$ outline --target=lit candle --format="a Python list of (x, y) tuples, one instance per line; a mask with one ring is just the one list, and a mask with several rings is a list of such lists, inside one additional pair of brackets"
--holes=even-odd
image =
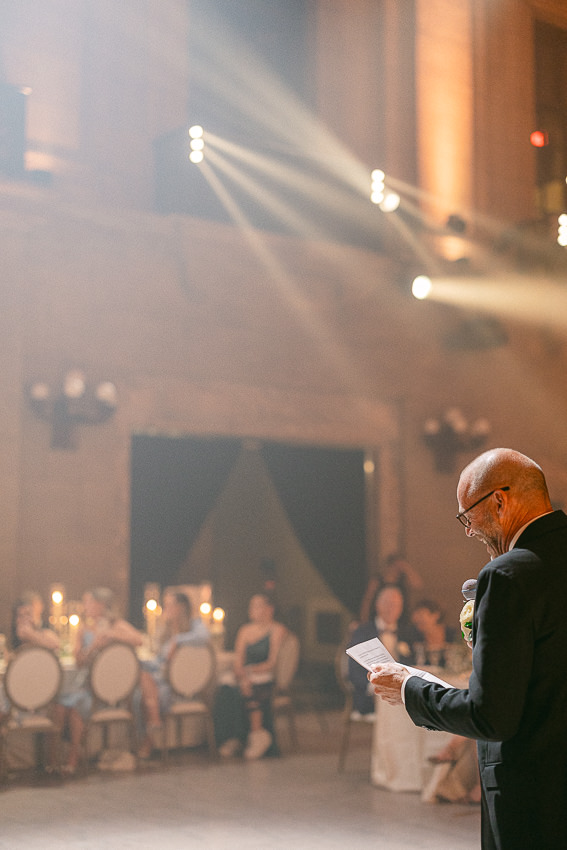
[(58, 634), (61, 636), (64, 624), (66, 623), (66, 617), (64, 617), (64, 609), (63, 609), (65, 594), (63, 585), (57, 584), (51, 586), (51, 598), (50, 623)]
[(68, 618), (68, 639), (67, 644), (68, 653), (69, 657), (74, 655), (77, 638), (77, 635), (80, 623), (80, 617), (77, 612), (78, 608), (78, 604), (75, 602), (69, 604), (68, 609), (70, 612)]
[(212, 608), (211, 604), (208, 602), (202, 602), (199, 609), (202, 618), (205, 624), (209, 625)]
[(224, 651), (224, 626), (225, 610), (217, 606), (212, 613), (212, 617), (211, 634), (215, 647), (219, 651)]
[(146, 632), (148, 640), (148, 647), (151, 654), (156, 651), (157, 624), (161, 610), (159, 602), (160, 592), (160, 586), (156, 583), (146, 583), (144, 591), (144, 607), (143, 611), (146, 625)]

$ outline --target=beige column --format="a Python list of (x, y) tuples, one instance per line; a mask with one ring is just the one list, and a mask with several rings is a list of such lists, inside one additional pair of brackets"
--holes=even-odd
[(423, 206), (425, 214), (438, 224), (443, 223), (449, 214), (459, 212), (469, 207), (472, 203), (474, 174), (473, 161), (473, 106), (472, 30), (471, 0), (416, 0), (416, 58), (417, 132), (419, 183), (424, 193)]
[(486, 0), (476, 0), (474, 17), (475, 118), (474, 129), (475, 169), (473, 177), (475, 207), (481, 212), (489, 215), (497, 221), (519, 222), (532, 219), (535, 214), (536, 157), (528, 137), (535, 126), (533, 22), (533, 10), (529, 3), (505, 0), (496, 4)]

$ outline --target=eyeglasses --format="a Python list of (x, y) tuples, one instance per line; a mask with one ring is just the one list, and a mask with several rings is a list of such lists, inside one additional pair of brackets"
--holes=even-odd
[(511, 486), (504, 486), (502, 487), (496, 488), (484, 496), (482, 497), (467, 509), (463, 511), (456, 515), (457, 520), (466, 528), (470, 528), (472, 524), (470, 519), (465, 515), (469, 512), (483, 501), (491, 496), (499, 490), (504, 491), (509, 491)]

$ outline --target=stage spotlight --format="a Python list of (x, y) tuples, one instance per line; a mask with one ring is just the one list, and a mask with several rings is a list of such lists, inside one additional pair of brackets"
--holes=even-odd
[(387, 192), (384, 196), (382, 202), (380, 202), (379, 206), (382, 211), (388, 213), (396, 211), (399, 208), (401, 200), (399, 195), (394, 192)]
[(412, 284), (412, 295), (419, 300), (423, 300), (427, 298), (431, 292), (432, 284), (430, 278), (424, 275), (419, 275), (414, 280)]
[(188, 134), (191, 140), (190, 143), (190, 151), (189, 158), (192, 163), (197, 164), (203, 161), (204, 157), (204, 131), (202, 126), (198, 125), (194, 125), (189, 128)]
[(371, 191), (370, 198), (373, 203), (378, 205), (384, 202), (385, 198), (385, 173), (379, 169), (374, 169), (371, 173)]
[(563, 213), (558, 218), (558, 229), (557, 242), (561, 247), (567, 247), (567, 214)]

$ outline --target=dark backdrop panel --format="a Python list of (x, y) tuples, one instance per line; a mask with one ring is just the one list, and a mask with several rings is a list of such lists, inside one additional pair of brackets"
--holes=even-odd
[(297, 536), (306, 553), (340, 601), (354, 613), (358, 611), (365, 586), (366, 562), (364, 457), (362, 451), (266, 444), (262, 449), (265, 461), (282, 503)]
[[(130, 616), (133, 622), (141, 623), (144, 583), (156, 581), (163, 586), (174, 583), (179, 570), (196, 540), (203, 523), (219, 497), (240, 450), (240, 441), (224, 439), (177, 438), (139, 435), (133, 437), (131, 465), (131, 547)], [(364, 589), (366, 570), (364, 457), (361, 451), (283, 445), (270, 443), (262, 447), (263, 457), (289, 520), (300, 543), (337, 598), (354, 613), (358, 611)]]
[(143, 587), (146, 582), (155, 581), (165, 586), (174, 582), (179, 568), (194, 543), (207, 516), (217, 501), (240, 449), (240, 441), (224, 439), (214, 440), (138, 435), (132, 439), (131, 476), (131, 549), (130, 616), (134, 622), (141, 622), (143, 601)]

